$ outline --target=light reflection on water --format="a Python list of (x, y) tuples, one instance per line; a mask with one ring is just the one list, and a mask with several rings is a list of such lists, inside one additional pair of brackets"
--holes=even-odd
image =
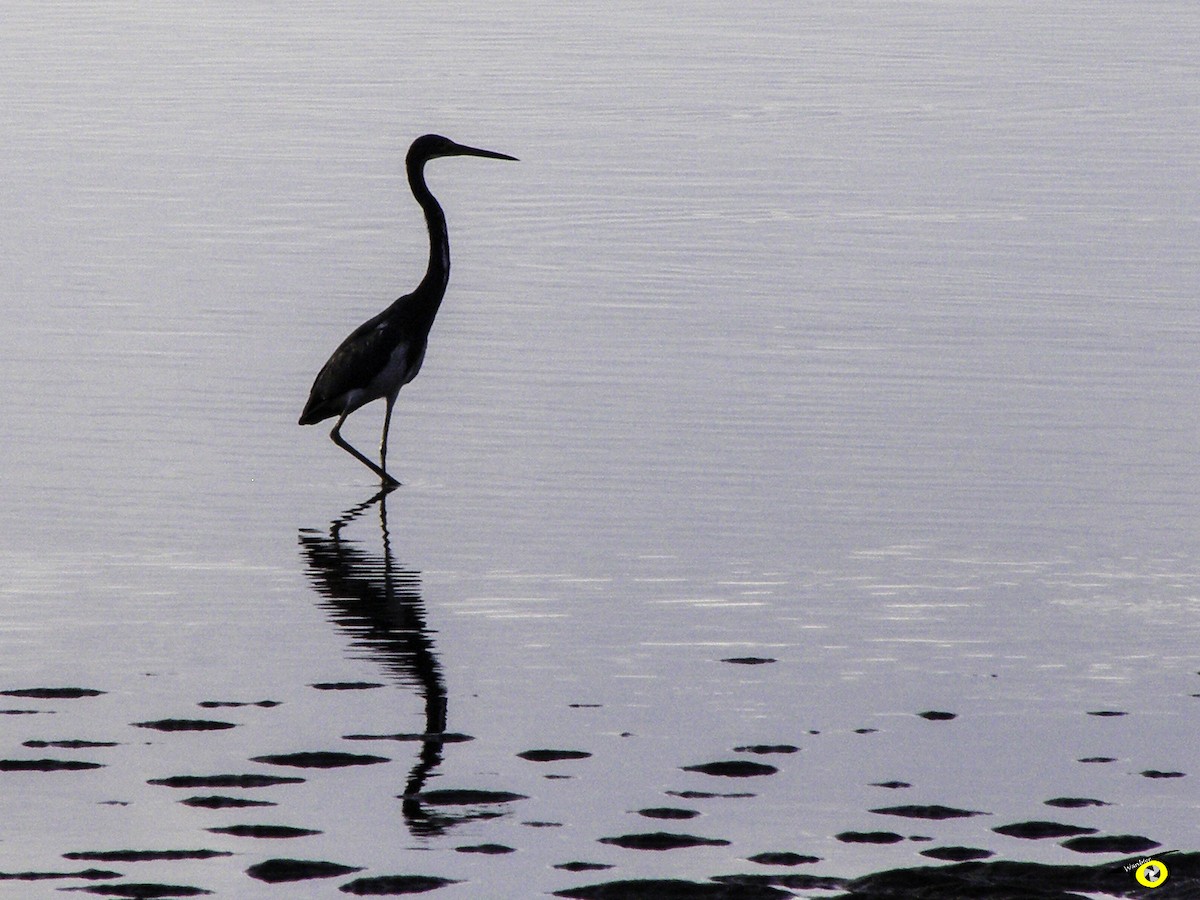
[[(80, 772), (2, 772), (0, 872), (78, 870), (66, 851), (206, 847), (237, 856), (124, 864), (125, 879), (193, 884), (233, 897), (278, 895), (243, 872), (271, 856), (332, 860), (376, 876), (416, 870), (509, 894), (618, 878), (780, 871), (746, 861), (765, 850), (821, 856), (802, 871), (841, 876), (925, 863), (930, 846), (977, 846), (1004, 858), (1078, 864), (1082, 856), (1054, 842), (996, 835), (993, 826), (1046, 817), (1190, 850), (1196, 799), (1188, 772), (1196, 701), (1197, 318), (1195, 57), (1184, 38), (1198, 13), (1184, 3), (1138, 11), (867, 4), (792, 5), (731, 21), (723, 9), (639, 10), (604, 21), (569, 10), (518, 17), (502, 6), (338, 15), (214, 6), (202, 21), (171, 7), (26, 9), (2, 38), (5, 203), (0, 374), (9, 388), (0, 461), (4, 539), (0, 552), (0, 689), (77, 686), (106, 692), (78, 699), (4, 696), (2, 759), (76, 758), (105, 766)], [(406, 141), (430, 129), (521, 157), (501, 173), (439, 160), (429, 174), (450, 221), (454, 274), (421, 377), (402, 392), (392, 434), (403, 487), (382, 499), (322, 431), (293, 424), (313, 373), (342, 336), (415, 279), (426, 254), (419, 218), (399, 172)], [(182, 790), (147, 784), (170, 776), (284, 772), (306, 781), (243, 791), (279, 806), (216, 810), (182, 806)], [(601, 838), (662, 829), (731, 843), (654, 853), (598, 843)], [(295, 771), (252, 759), (304, 751), (384, 756), (390, 763)], [(900, 823), (868, 810), (899, 803), (948, 805), (992, 815)], [(772, 776), (727, 780), (680, 768), (733, 758), (773, 764)], [(321, 831), (283, 841), (206, 831), (249, 822)], [(435, 789), (494, 791), (527, 799), (469, 805), (420, 799)], [(207, 717), (233, 729), (158, 733), (133, 723)], [(374, 446), (380, 414), (367, 408), (346, 426), (353, 443)], [(663, 825), (638, 809), (694, 805), (701, 816)], [(1098, 797), (1113, 805), (1062, 812), (1043, 805), (1054, 796)], [(888, 845), (838, 841), (844, 831), (894, 831), (907, 839)], [(592, 756), (538, 763), (518, 753), (576, 749)], [(613, 868), (575, 874), (552, 867), (576, 859)], [(0, 892), (27, 898), (33, 882), (0, 883)], [(116, 747), (25, 746), (77, 739)], [(514, 854), (455, 852), (494, 843)]]

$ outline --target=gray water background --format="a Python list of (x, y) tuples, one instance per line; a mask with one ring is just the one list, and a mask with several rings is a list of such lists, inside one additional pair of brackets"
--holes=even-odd
[[(598, 879), (550, 868), (571, 858), (613, 863), (609, 877), (704, 876), (753, 868), (744, 857), (769, 849), (820, 855), (815, 871), (839, 876), (920, 863), (927, 844), (846, 845), (835, 834), (897, 825), (865, 810), (895, 802), (943, 803), (992, 815), (896, 828), (1023, 859), (1081, 862), (1059, 844), (1002, 838), (991, 826), (1045, 816), (1049, 796), (1098, 796), (1114, 804), (1070, 821), (1195, 849), (1200, 484), (1197, 364), (1200, 360), (1200, 12), (1193, 4), (857, 2), (747, 5), (313, 4), (12, 5), (0, 41), (3, 440), (0, 444), (0, 688), (80, 685), (108, 693), (4, 718), (2, 756), (39, 757), (26, 738), (114, 740), (93, 773), (4, 773), (0, 801), (0, 871), (63, 868), (60, 852), (115, 847), (214, 847), (238, 852), (233, 861), (141, 866), (137, 879), (193, 883), (232, 897), (280, 896), (242, 873), (265, 856), (333, 859), (378, 874), (420, 870), (466, 880), (438, 896), (522, 896)], [(182, 807), (148, 778), (251, 769), (254, 754), (337, 748), (344, 733), (423, 730), (422, 699), (330, 618), (298, 541), (373, 495), (370, 473), (296, 418), (314, 373), (348, 330), (417, 283), (428, 245), (401, 168), (408, 141), (427, 130), (518, 156), (522, 161), (438, 160), (427, 174), (449, 217), (454, 270), (422, 373), (397, 403), (391, 460), (405, 486), (388, 497), (386, 535), (373, 506), (345, 526), (345, 537), (411, 573), (445, 682), (449, 728), (476, 740), (447, 747), (429, 786), (504, 788), (531, 797), (516, 810), (426, 839), (408, 833), (396, 810), (415, 747), (388, 747), (395, 762), (312, 779), (269, 819), (324, 830), (282, 849), (202, 831), (231, 819)], [(659, 827), (631, 813), (684, 789), (756, 792), (712, 806), (684, 829), (731, 845), (651, 854), (596, 844), (596, 838)], [(801, 746), (750, 788), (679, 770), (757, 743)], [(282, 701), (271, 712), (227, 712), (240, 727), (216, 734), (149, 734), (131, 722), (198, 715), (201, 700)], [(589, 750), (589, 759), (541, 768), (514, 755), (539, 746)], [(368, 407), (345, 430), (364, 450), (376, 446), (381, 411)], [(453, 853), (454, 846), (488, 841), (518, 848), (504, 857)], [(311, 683), (388, 681), (380, 690), (315, 693)], [(871, 785), (894, 778), (913, 784), (901, 797)], [(60, 885), (0, 885), (22, 898)], [(720, 662), (741, 655), (778, 660), (750, 668)], [(959, 714), (946, 724), (916, 717), (930, 708)], [(1186, 778), (1146, 780), (1143, 770), (1184, 771)]]

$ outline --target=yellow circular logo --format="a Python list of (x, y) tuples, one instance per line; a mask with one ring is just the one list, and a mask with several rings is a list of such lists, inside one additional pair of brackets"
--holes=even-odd
[(1164, 883), (1168, 875), (1167, 867), (1159, 860), (1151, 859), (1141, 864), (1135, 871), (1135, 877), (1138, 883), (1146, 887), (1157, 887)]

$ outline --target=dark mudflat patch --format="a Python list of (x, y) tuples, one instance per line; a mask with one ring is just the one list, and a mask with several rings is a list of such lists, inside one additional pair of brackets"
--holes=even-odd
[(1186, 773), (1177, 771), (1146, 770), (1140, 773), (1143, 777), (1156, 779), (1165, 778), (1179, 778), (1186, 777)]
[(353, 867), (326, 861), (276, 858), (251, 866), (246, 870), (246, 874), (255, 879), (269, 883), (281, 883), (335, 877), (360, 871), (362, 867)]
[(920, 717), (930, 721), (948, 721), (957, 718), (957, 714), (944, 711), (929, 710), (916, 714)]
[(0, 872), (0, 880), (29, 881), (58, 880), (58, 879), (107, 880), (121, 877), (121, 873), (113, 871), (97, 869), (86, 869), (70, 872)]
[(600, 838), (598, 842), (628, 849), (649, 850), (659, 851), (704, 846), (727, 846), (730, 842), (723, 839), (707, 838), (695, 835), (659, 832), (652, 833), (631, 834), (612, 837)]
[(491, 855), (503, 855), (515, 852), (515, 848), (506, 845), (495, 843), (484, 843), (476, 845), (467, 845), (456, 847), (455, 851), (461, 853)]
[(881, 782), (871, 783), (871, 786), (889, 789), (904, 789), (912, 787), (911, 783), (900, 781), (889, 781), (887, 782)]
[(571, 872), (594, 871), (608, 870), (615, 867), (610, 864), (594, 863), (579, 861), (573, 861), (554, 865), (553, 868)]
[(763, 852), (750, 857), (747, 860), (761, 865), (780, 866), (791, 866), (818, 863), (822, 858), (790, 852)]
[(861, 728), (853, 729), (853, 733), (862, 735), (875, 733), (879, 730), (877, 728), (869, 727), (865, 727)]
[(777, 662), (777, 659), (773, 658), (750, 656), (734, 657), (721, 659), (721, 662), (739, 665), (763, 665)]
[(584, 759), (593, 756), (590, 752), (574, 750), (534, 749), (516, 753), (519, 758), (536, 762), (552, 762)]
[(999, 826), (992, 829), (996, 833), (1024, 839), (1038, 839), (1071, 837), (1081, 835), (1095, 834), (1098, 829), (1070, 825), (1051, 821), (1035, 820)]
[(1123, 711), (1107, 710), (1098, 710), (1096, 711), (1088, 711), (1086, 715), (1098, 717), (1119, 717), (1128, 715), (1128, 713)]
[(988, 814), (980, 811), (960, 809), (939, 805), (903, 805), (890, 807), (871, 809), (871, 813), (909, 818), (932, 820), (942, 820), (956, 818), (964, 818)]
[(958, 846), (947, 846), (928, 849), (920, 852), (921, 856), (942, 861), (953, 862), (962, 862), (985, 859), (994, 855), (992, 851), (983, 849)]
[(57, 748), (62, 749), (84, 749), (105, 748), (119, 746), (119, 742), (103, 741), (95, 741), (72, 739), (64, 740), (26, 740), (21, 745), (33, 749)]
[(61, 687), (57, 688), (28, 688), (4, 690), (0, 691), (0, 695), (25, 698), (44, 699), (76, 699), (100, 696), (107, 692), (101, 690), (73, 687)]
[(297, 827), (277, 825), (239, 824), (227, 826), (213, 827), (205, 829), (211, 833), (231, 835), (237, 837), (245, 837), (265, 839), (286, 839), (311, 836), (321, 834), (322, 831)]
[(331, 691), (366, 690), (377, 689), (386, 686), (382, 683), (359, 681), (352, 682), (324, 682), (311, 684), (310, 687), (318, 690)]
[(695, 810), (670, 807), (654, 807), (642, 809), (637, 811), (640, 816), (654, 819), (673, 820), (684, 820), (694, 818), (701, 814)]
[(779, 772), (777, 768), (767, 764), (744, 760), (727, 760), (680, 767), (682, 770), (720, 777), (754, 777), (770, 775)]
[(211, 891), (193, 886), (152, 883), (116, 883), (118, 884), (99, 885), (65, 888), (59, 890), (74, 891), (113, 897), (132, 898), (136, 900), (154, 900), (154, 898), (172, 898), (210, 895)]
[(339, 890), (344, 893), (360, 896), (394, 896), (427, 892), (458, 882), (452, 879), (431, 876), (415, 875), (394, 875), (359, 878), (340, 886)]
[(904, 840), (903, 836), (892, 832), (853, 832), (849, 831), (837, 834), (834, 838), (845, 843), (882, 844), (891, 844), (900, 842)]
[(281, 705), (281, 701), (267, 700), (260, 701), (201, 701), (197, 705), (203, 708), (242, 708), (246, 707), (273, 708)]
[(184, 805), (197, 808), (212, 809), (245, 808), (252, 807), (269, 807), (276, 806), (276, 802), (218, 795), (210, 795), (208, 796), (198, 796), (190, 797), (180, 801)]
[(362, 741), (389, 741), (435, 743), (455, 743), (471, 741), (475, 738), (466, 734), (450, 732), (442, 733), (399, 733), (374, 735), (368, 734), (352, 734), (343, 736), (343, 740)]
[(158, 720), (130, 723), (135, 727), (155, 730), (165, 732), (191, 732), (225, 730), (237, 727), (235, 723), (212, 720), (170, 718)]
[(125, 849), (123, 850), (89, 851), (75, 851), (62, 854), (65, 859), (113, 862), (132, 862), (202, 860), (232, 856), (231, 852), (206, 849), (182, 850), (141, 850)]
[(0, 772), (37, 772), (78, 771), (102, 768), (103, 764), (77, 760), (37, 759), (35, 760), (0, 760)]
[(1086, 853), (1136, 853), (1146, 851), (1161, 846), (1159, 843), (1143, 836), (1133, 835), (1111, 835), (1109, 836), (1084, 836), (1071, 838), (1062, 842), (1062, 846), (1075, 852)]
[(788, 744), (756, 744), (735, 747), (733, 752), (757, 754), (755, 755), (790, 754), (799, 752), (800, 748), (796, 746)]
[(239, 788), (248, 789), (287, 784), (303, 783), (305, 779), (298, 777), (291, 777), (254, 774), (222, 774), (207, 776), (172, 776), (165, 778), (148, 780), (147, 784), (177, 788)]
[[(414, 798), (430, 805), (481, 805), (505, 803), (528, 799), (526, 796), (510, 792), (470, 789), (436, 789), (415, 794)], [(400, 799), (408, 799), (402, 795)]]
[(735, 885), (709, 882), (694, 882), (676, 879), (636, 879), (610, 882), (567, 889), (555, 892), (554, 896), (587, 900), (680, 900), (770, 900), (793, 897), (792, 893), (768, 885), (742, 884)]
[(756, 794), (748, 792), (740, 792), (722, 793), (705, 791), (689, 790), (677, 791), (669, 790), (664, 793), (670, 796), (674, 796), (683, 799), (700, 799), (733, 798), (737, 799), (754, 798)]
[(1096, 756), (1092, 757), (1081, 758), (1076, 761), (1081, 763), (1094, 764), (1099, 764), (1115, 762), (1117, 758), (1104, 756)]
[(32, 715), (43, 714), (43, 710), (27, 709), (0, 709), (0, 715), (9, 715), (13, 716), (22, 715)]
[(370, 765), (391, 762), (389, 758), (365, 754), (355, 754), (333, 751), (311, 751), (285, 754), (275, 754), (253, 757), (251, 761), (260, 763), (300, 768), (312, 768), (325, 769), (364, 765)]
[(1071, 809), (1108, 806), (1108, 802), (1097, 799), (1089, 798), (1074, 798), (1060, 797), (1044, 801), (1044, 805), (1058, 808)]

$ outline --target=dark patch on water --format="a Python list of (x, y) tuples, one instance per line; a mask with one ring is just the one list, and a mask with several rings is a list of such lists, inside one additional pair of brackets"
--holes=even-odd
[(102, 768), (104, 764), (77, 760), (35, 759), (37, 760), (0, 760), (0, 772), (34, 771), (39, 772), (72, 771), (88, 770)]
[(862, 735), (875, 733), (879, 730), (877, 728), (869, 727), (860, 728), (854, 729), (853, 733)]
[(947, 846), (928, 849), (920, 852), (920, 855), (933, 859), (950, 862), (962, 862), (985, 859), (994, 855), (992, 851), (982, 849), (959, 846)]
[(426, 892), (459, 882), (455, 880), (433, 876), (413, 875), (395, 875), (358, 878), (343, 885), (338, 889), (344, 893), (361, 896), (393, 896)]
[(603, 704), (597, 703), (572, 703), (568, 704), (568, 708), (585, 709), (602, 708)]
[(112, 742), (81, 740), (71, 739), (67, 740), (26, 740), (21, 745), (33, 749), (60, 748), (58, 749), (86, 749), (103, 748), (119, 746), (119, 742)]
[(740, 665), (763, 665), (778, 662), (775, 658), (747, 656), (745, 657), (734, 657), (721, 659), (721, 662)]
[(615, 867), (610, 864), (594, 863), (579, 861), (573, 861), (554, 865), (553, 868), (571, 872), (594, 871), (607, 870)]
[(729, 798), (739, 799), (754, 798), (756, 794), (748, 792), (739, 792), (723, 793), (693, 790), (684, 790), (680, 791), (668, 790), (664, 792), (670, 796), (674, 796), (683, 799), (706, 799)]
[(199, 796), (190, 797), (180, 801), (184, 805), (198, 808), (213, 809), (241, 808), (254, 807), (269, 807), (276, 806), (276, 802), (215, 795)]
[(916, 714), (925, 719), (932, 721), (948, 721), (957, 718), (957, 714), (944, 711), (929, 710)]
[(360, 681), (353, 682), (331, 682), (315, 683), (309, 686), (315, 689), (326, 691), (367, 690), (385, 687), (383, 683)]
[(743, 760), (727, 760), (680, 767), (684, 771), (696, 772), (712, 776), (723, 777), (756, 777), (774, 774), (779, 771), (776, 767), (766, 764)]
[(1091, 798), (1071, 798), (1061, 797), (1044, 801), (1044, 805), (1059, 808), (1065, 808), (1072, 809), (1090, 807), (1101, 807), (1110, 805), (1108, 802)]
[(900, 842), (904, 840), (903, 836), (892, 832), (855, 832), (850, 831), (837, 834), (835, 838), (844, 843), (883, 844), (891, 844)]
[(700, 815), (699, 811), (694, 810), (669, 807), (656, 807), (637, 810), (638, 814), (644, 817), (656, 819), (673, 820), (684, 820), (694, 818)]
[(539, 762), (550, 762), (585, 759), (591, 757), (591, 753), (585, 751), (571, 750), (537, 749), (519, 752), (515, 754), (520, 758), (530, 761)]
[(159, 720), (130, 723), (135, 727), (167, 732), (193, 731), (191, 732), (225, 730), (237, 727), (235, 723), (211, 720), (187, 719), (168, 718)]
[(461, 853), (491, 855), (504, 855), (510, 853), (516, 852), (515, 849), (506, 845), (495, 843), (485, 843), (476, 845), (467, 845), (456, 847), (455, 851)]
[(85, 851), (75, 851), (62, 854), (65, 859), (113, 862), (136, 862), (159, 861), (202, 860), (232, 856), (232, 852), (206, 849), (186, 850), (127, 850)]
[(248, 707), (273, 708), (281, 705), (281, 701), (267, 700), (260, 701), (201, 701), (197, 705), (203, 708), (237, 708)]
[(954, 818), (963, 818), (989, 814), (984, 812), (954, 808), (940, 805), (904, 805), (891, 807), (871, 809), (869, 812), (877, 814), (932, 820), (942, 820)]
[(598, 842), (628, 849), (649, 850), (659, 851), (704, 846), (727, 846), (730, 842), (723, 839), (708, 838), (694, 835), (662, 832), (630, 834), (620, 836), (600, 838)]
[(845, 885), (847, 892), (829, 900), (881, 900), (885, 898), (968, 898), (976, 900), (1077, 900), (1084, 894), (1101, 894), (1114, 897), (1155, 896), (1179, 898), (1200, 896), (1200, 853), (1173, 854), (1169, 858), (1170, 877), (1162, 889), (1148, 892), (1138, 887), (1133, 878), (1133, 871), (1141, 861), (1137, 857), (1093, 866), (1028, 863), (1001, 860), (990, 862), (965, 862), (947, 866), (926, 866), (875, 873), (852, 880)]
[(4, 690), (0, 691), (0, 695), (25, 698), (44, 699), (76, 699), (99, 696), (107, 693), (101, 690), (72, 687), (63, 687), (61, 688), (29, 688)]
[(734, 747), (734, 752), (749, 753), (759, 755), (782, 754), (790, 754), (799, 752), (800, 748), (796, 746), (788, 744), (777, 744), (773, 745), (759, 744)]
[[(837, 890), (845, 885), (845, 879), (834, 877), (790, 873), (788, 874), (742, 874), (715, 876), (712, 880), (724, 886), (745, 888), (777, 886), (794, 890), (810, 891), (814, 890), (825, 891)], [(795, 896), (789, 892), (788, 897)], [(726, 895), (715, 895), (721, 897)]]
[(63, 888), (59, 890), (82, 892), (107, 896), (129, 898), (133, 900), (155, 900), (155, 898), (172, 898), (210, 895), (211, 891), (193, 886), (150, 883), (121, 883), (117, 884)]
[(791, 866), (815, 863), (821, 861), (820, 857), (800, 854), (792, 852), (763, 852), (750, 857), (747, 860), (761, 865), (780, 866)]
[(540, 820), (521, 821), (522, 825), (526, 827), (539, 828), (552, 828), (563, 827), (564, 823), (556, 821)]
[(121, 873), (107, 870), (93, 869), (86, 869), (73, 872), (18, 872), (12, 873), (0, 872), (0, 880), (31, 881), (69, 879), (96, 880), (103, 880), (121, 877)]
[(148, 780), (147, 784), (177, 788), (236, 788), (251, 789), (278, 785), (303, 783), (306, 779), (298, 777), (278, 776), (258, 774), (223, 774), (207, 776), (172, 776), (164, 778)]
[(677, 879), (638, 879), (611, 882), (566, 889), (555, 892), (554, 896), (587, 900), (677, 900), (772, 900), (794, 896), (792, 893), (769, 886), (752, 884), (734, 885), (709, 882), (694, 882)]
[(1078, 853), (1136, 853), (1146, 851), (1161, 846), (1159, 843), (1143, 836), (1133, 835), (1113, 835), (1109, 836), (1089, 836), (1075, 837), (1061, 842), (1061, 846)]
[(1175, 771), (1146, 770), (1140, 773), (1143, 777), (1156, 779), (1163, 778), (1177, 778), (1186, 777), (1186, 773)]
[(1095, 764), (1099, 764), (1115, 762), (1117, 758), (1102, 756), (1081, 758), (1076, 761), (1082, 763)]
[(439, 744), (464, 742), (476, 740), (473, 736), (460, 733), (448, 732), (440, 733), (401, 733), (373, 735), (369, 734), (354, 734), (344, 735), (342, 739), (356, 741), (386, 741), (419, 742), (429, 744)]
[(1050, 821), (1034, 820), (995, 827), (991, 830), (997, 833), (1012, 837), (1035, 840), (1039, 839), (1069, 837), (1096, 833), (1098, 829), (1069, 825)]
[(0, 715), (10, 715), (14, 716), (21, 715), (32, 715), (43, 714), (44, 711), (31, 709), (4, 709), (0, 711)]
[(505, 803), (528, 799), (525, 795), (509, 792), (472, 789), (436, 789), (415, 794), (413, 798), (430, 805), (480, 805)]
[(269, 883), (280, 883), (334, 877), (360, 871), (362, 867), (353, 867), (326, 861), (275, 858), (250, 866), (245, 873), (255, 879)]
[(238, 824), (228, 826), (212, 827), (205, 829), (212, 833), (229, 835), (237, 837), (245, 837), (265, 839), (286, 839), (311, 836), (321, 834), (322, 831), (289, 826), (273, 825)]
[(912, 787), (911, 783), (900, 781), (889, 781), (887, 782), (883, 782), (871, 783), (871, 786), (889, 789), (904, 789)]
[(365, 754), (355, 754), (333, 751), (312, 751), (284, 754), (276, 754), (253, 757), (251, 761), (267, 764), (303, 768), (313, 768), (324, 769), (384, 763), (391, 762), (389, 758)]
[(1119, 717), (1128, 715), (1128, 713), (1123, 711), (1105, 710), (1100, 710), (1096, 711), (1088, 711), (1086, 714), (1090, 716), (1103, 717)]

